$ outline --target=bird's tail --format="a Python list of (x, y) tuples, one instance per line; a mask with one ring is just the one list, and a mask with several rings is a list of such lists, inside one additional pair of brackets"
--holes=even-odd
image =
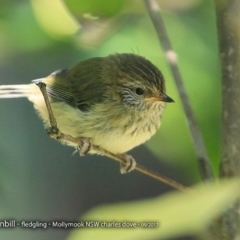
[(12, 98), (29, 97), (33, 93), (37, 86), (34, 84), (24, 84), (20, 85), (0, 85), (0, 98)]

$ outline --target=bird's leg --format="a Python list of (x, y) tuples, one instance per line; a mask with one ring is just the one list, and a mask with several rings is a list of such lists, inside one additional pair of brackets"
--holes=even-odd
[(135, 169), (137, 164), (134, 158), (130, 155), (123, 153), (125, 154), (122, 154), (118, 155), (123, 158), (124, 158), (125, 161), (120, 163), (120, 172), (123, 174), (128, 173), (134, 170)]
[(81, 142), (82, 140), (82, 145), (77, 148), (79, 152), (80, 156), (84, 156), (89, 152), (90, 152), (92, 148), (92, 144), (90, 140), (87, 138), (80, 138)]

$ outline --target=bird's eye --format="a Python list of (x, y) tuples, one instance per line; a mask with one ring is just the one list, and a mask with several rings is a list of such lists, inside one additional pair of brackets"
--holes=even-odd
[(143, 95), (144, 92), (142, 88), (136, 88), (136, 94), (139, 95)]

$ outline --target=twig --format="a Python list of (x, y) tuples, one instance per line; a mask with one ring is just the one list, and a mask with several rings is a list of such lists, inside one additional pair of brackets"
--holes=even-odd
[(177, 55), (172, 49), (172, 48), (163, 19), (160, 12), (160, 9), (156, 0), (144, 0), (147, 9), (150, 17), (154, 26), (160, 42), (165, 53), (166, 58), (169, 64), (176, 84), (180, 95), (185, 113), (186, 114), (196, 154), (200, 173), (203, 180), (210, 180), (214, 178), (214, 176), (209, 157), (208, 156), (201, 132), (195, 117), (187, 94), (184, 85), (183, 80), (181, 76), (177, 61)]
[[(54, 128), (56, 135), (51, 136), (57, 139), (61, 139), (69, 142), (74, 143), (78, 146), (83, 146), (83, 141), (79, 138), (75, 138), (69, 135), (63, 133), (58, 129), (57, 128), (57, 122), (53, 114), (53, 113), (48, 96), (46, 89), (46, 84), (41, 82), (37, 84), (41, 91), (44, 98), (48, 113), (51, 127)], [(149, 170), (142, 166), (137, 164), (135, 170), (136, 170), (155, 179), (156, 179), (169, 185), (176, 189), (180, 190), (180, 191), (188, 193), (194, 191), (189, 188), (182, 185), (172, 180), (153, 171)], [(92, 150), (98, 154), (106, 156), (117, 161), (121, 163), (125, 163), (126, 159), (124, 154), (114, 154), (99, 147), (92, 145)]]
[(40, 89), (44, 98), (44, 99), (46, 106), (46, 107), (48, 111), (49, 119), (51, 127), (57, 129), (57, 122), (54, 116), (50, 103), (48, 96), (46, 92), (46, 84), (41, 82), (40, 82), (36, 84)]

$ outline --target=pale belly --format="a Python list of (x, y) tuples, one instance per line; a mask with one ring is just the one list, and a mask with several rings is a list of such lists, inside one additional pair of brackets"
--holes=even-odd
[[(85, 137), (90, 139), (93, 145), (99, 146), (104, 149), (113, 153), (122, 153), (126, 152), (150, 139), (152, 135), (154, 135), (160, 125), (159, 113), (153, 116), (143, 116), (141, 122), (138, 117), (137, 125), (132, 123), (134, 122), (129, 120), (130, 115), (118, 116), (118, 121), (112, 121), (112, 117), (107, 115), (112, 113), (107, 112), (104, 114), (84, 113), (62, 102), (55, 103), (52, 103), (53, 112), (59, 128), (61, 132), (76, 137)], [(45, 126), (49, 128), (48, 114), (46, 110), (45, 103), (42, 101), (38, 101), (36, 108), (39, 114), (45, 122)], [(65, 143), (69, 145), (76, 147), (76, 145), (71, 143)]]

